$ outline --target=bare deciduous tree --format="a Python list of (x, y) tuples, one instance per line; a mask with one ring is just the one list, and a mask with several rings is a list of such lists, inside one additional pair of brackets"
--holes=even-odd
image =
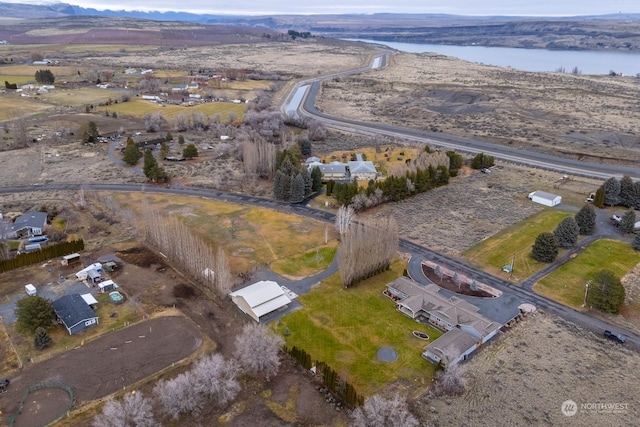
[(214, 265), (215, 263), (216, 281), (216, 287), (218, 291), (224, 294), (228, 293), (231, 289), (233, 285), (233, 280), (228, 259), (223, 248), (219, 245), (216, 255)]
[(195, 382), (193, 386), (198, 392), (209, 398), (214, 399), (217, 405), (222, 406), (234, 400), (241, 389), (241, 385), (237, 380), (239, 369), (235, 362), (225, 360), (223, 356), (219, 354), (214, 354), (204, 357), (197, 361), (191, 371), (193, 375)]
[(276, 146), (254, 132), (244, 132), (237, 137), (242, 147), (242, 157), (245, 174), (254, 174), (264, 178), (271, 179), (275, 175)]
[(10, 235), (12, 224), (11, 222), (0, 218), (0, 260), (8, 259), (10, 254), (10, 248), (8, 242)]
[[(451, 362), (446, 364), (444, 369), (440, 371), (436, 374), (435, 383), (433, 390), (433, 392), (436, 396), (451, 395), (459, 395), (463, 393), (465, 385), (462, 375), (463, 371), (458, 362)], [(447, 358), (451, 358), (448, 355)]]
[(234, 356), (244, 371), (251, 375), (265, 374), (267, 380), (277, 373), (280, 365), (279, 352), (283, 342), (282, 338), (264, 327), (256, 323), (251, 323), (244, 326), (242, 333), (236, 337)]
[(93, 427), (155, 427), (160, 425), (154, 418), (151, 399), (145, 397), (139, 392), (127, 393), (122, 401), (111, 400), (107, 401), (103, 408), (102, 413), (95, 417), (93, 423)]
[(355, 409), (352, 414), (354, 420), (352, 426), (357, 427), (416, 427), (419, 425), (418, 421), (410, 411), (406, 402), (406, 398), (397, 393), (390, 399), (386, 399), (378, 394), (366, 399), (364, 405)]
[(27, 122), (23, 119), (17, 119), (14, 124), (14, 143), (17, 148), (24, 148), (28, 147), (29, 139)]
[(189, 371), (179, 375), (171, 380), (160, 380), (153, 389), (153, 392), (161, 404), (166, 414), (177, 420), (182, 413), (190, 413), (197, 416), (204, 404), (204, 396), (198, 392), (194, 386), (195, 375)]
[(342, 205), (338, 210), (336, 214), (335, 222), (335, 226), (340, 236), (343, 236), (349, 229), (352, 223), (356, 222), (356, 216), (354, 208), (351, 206), (346, 206)]
[[(205, 285), (224, 294), (232, 286), (230, 270), (226, 256), (216, 261), (213, 250), (206, 242), (191, 232), (188, 226), (174, 216), (163, 219), (157, 211), (152, 211), (146, 216), (145, 239), (149, 245), (158, 249), (170, 259), (197, 280), (203, 280)], [(216, 274), (211, 274), (212, 270)], [(217, 267), (220, 271), (216, 272)]]
[(337, 257), (340, 274), (344, 287), (350, 287), (358, 282), (374, 275), (387, 269), (397, 252), (399, 240), (397, 222), (391, 217), (373, 219), (362, 223), (354, 224), (344, 236), (337, 253)]
[(166, 123), (166, 119), (164, 117), (162, 113), (149, 113), (144, 116), (145, 127), (148, 132), (156, 132), (161, 131)]

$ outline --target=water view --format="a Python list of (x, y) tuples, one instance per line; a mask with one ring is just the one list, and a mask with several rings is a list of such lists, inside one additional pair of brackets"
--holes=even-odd
[(510, 67), (522, 70), (539, 72), (556, 71), (562, 67), (568, 74), (576, 67), (583, 74), (607, 74), (611, 71), (625, 75), (635, 75), (640, 73), (640, 54), (635, 53), (604, 51), (562, 51), (538, 49), (507, 48), (503, 47), (467, 46), (442, 45), (411, 43), (389, 42), (361, 39), (357, 41), (382, 44), (401, 51), (414, 53), (433, 52), (462, 59), (467, 61), (505, 67)]

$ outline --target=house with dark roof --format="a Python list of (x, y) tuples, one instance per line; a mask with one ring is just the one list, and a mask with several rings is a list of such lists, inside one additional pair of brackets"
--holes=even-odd
[(16, 218), (11, 227), (9, 234), (9, 238), (20, 238), (43, 235), (47, 220), (47, 212), (41, 212), (31, 211), (33, 212), (28, 212)]
[(98, 325), (99, 321), (97, 314), (91, 308), (80, 294), (72, 294), (60, 297), (52, 303), (55, 312), (59, 322), (63, 324), (70, 335), (77, 333), (94, 326)]

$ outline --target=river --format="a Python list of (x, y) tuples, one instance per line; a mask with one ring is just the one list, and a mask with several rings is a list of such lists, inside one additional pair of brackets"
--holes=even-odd
[(569, 74), (576, 66), (582, 74), (607, 74), (611, 71), (625, 75), (635, 75), (640, 73), (640, 53), (635, 53), (604, 51), (568, 51), (496, 47), (440, 45), (377, 41), (373, 40), (351, 39), (353, 41), (360, 41), (385, 45), (400, 51), (414, 53), (433, 52), (462, 59), (467, 61), (504, 67), (510, 67), (526, 71), (544, 72), (555, 71), (562, 67)]

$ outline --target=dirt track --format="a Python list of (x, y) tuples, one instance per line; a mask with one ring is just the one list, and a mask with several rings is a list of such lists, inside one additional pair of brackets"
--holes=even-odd
[(63, 383), (71, 387), (75, 397), (75, 406), (81, 405), (85, 402), (103, 397), (125, 386), (140, 380), (193, 353), (202, 343), (202, 336), (193, 323), (181, 316), (155, 318), (106, 335), (81, 347), (69, 351), (46, 361), (25, 368), (18, 377), (11, 378), (12, 383), (8, 392), (0, 396), (0, 404), (5, 414), (15, 411), (26, 387), (38, 383), (50, 381)]

